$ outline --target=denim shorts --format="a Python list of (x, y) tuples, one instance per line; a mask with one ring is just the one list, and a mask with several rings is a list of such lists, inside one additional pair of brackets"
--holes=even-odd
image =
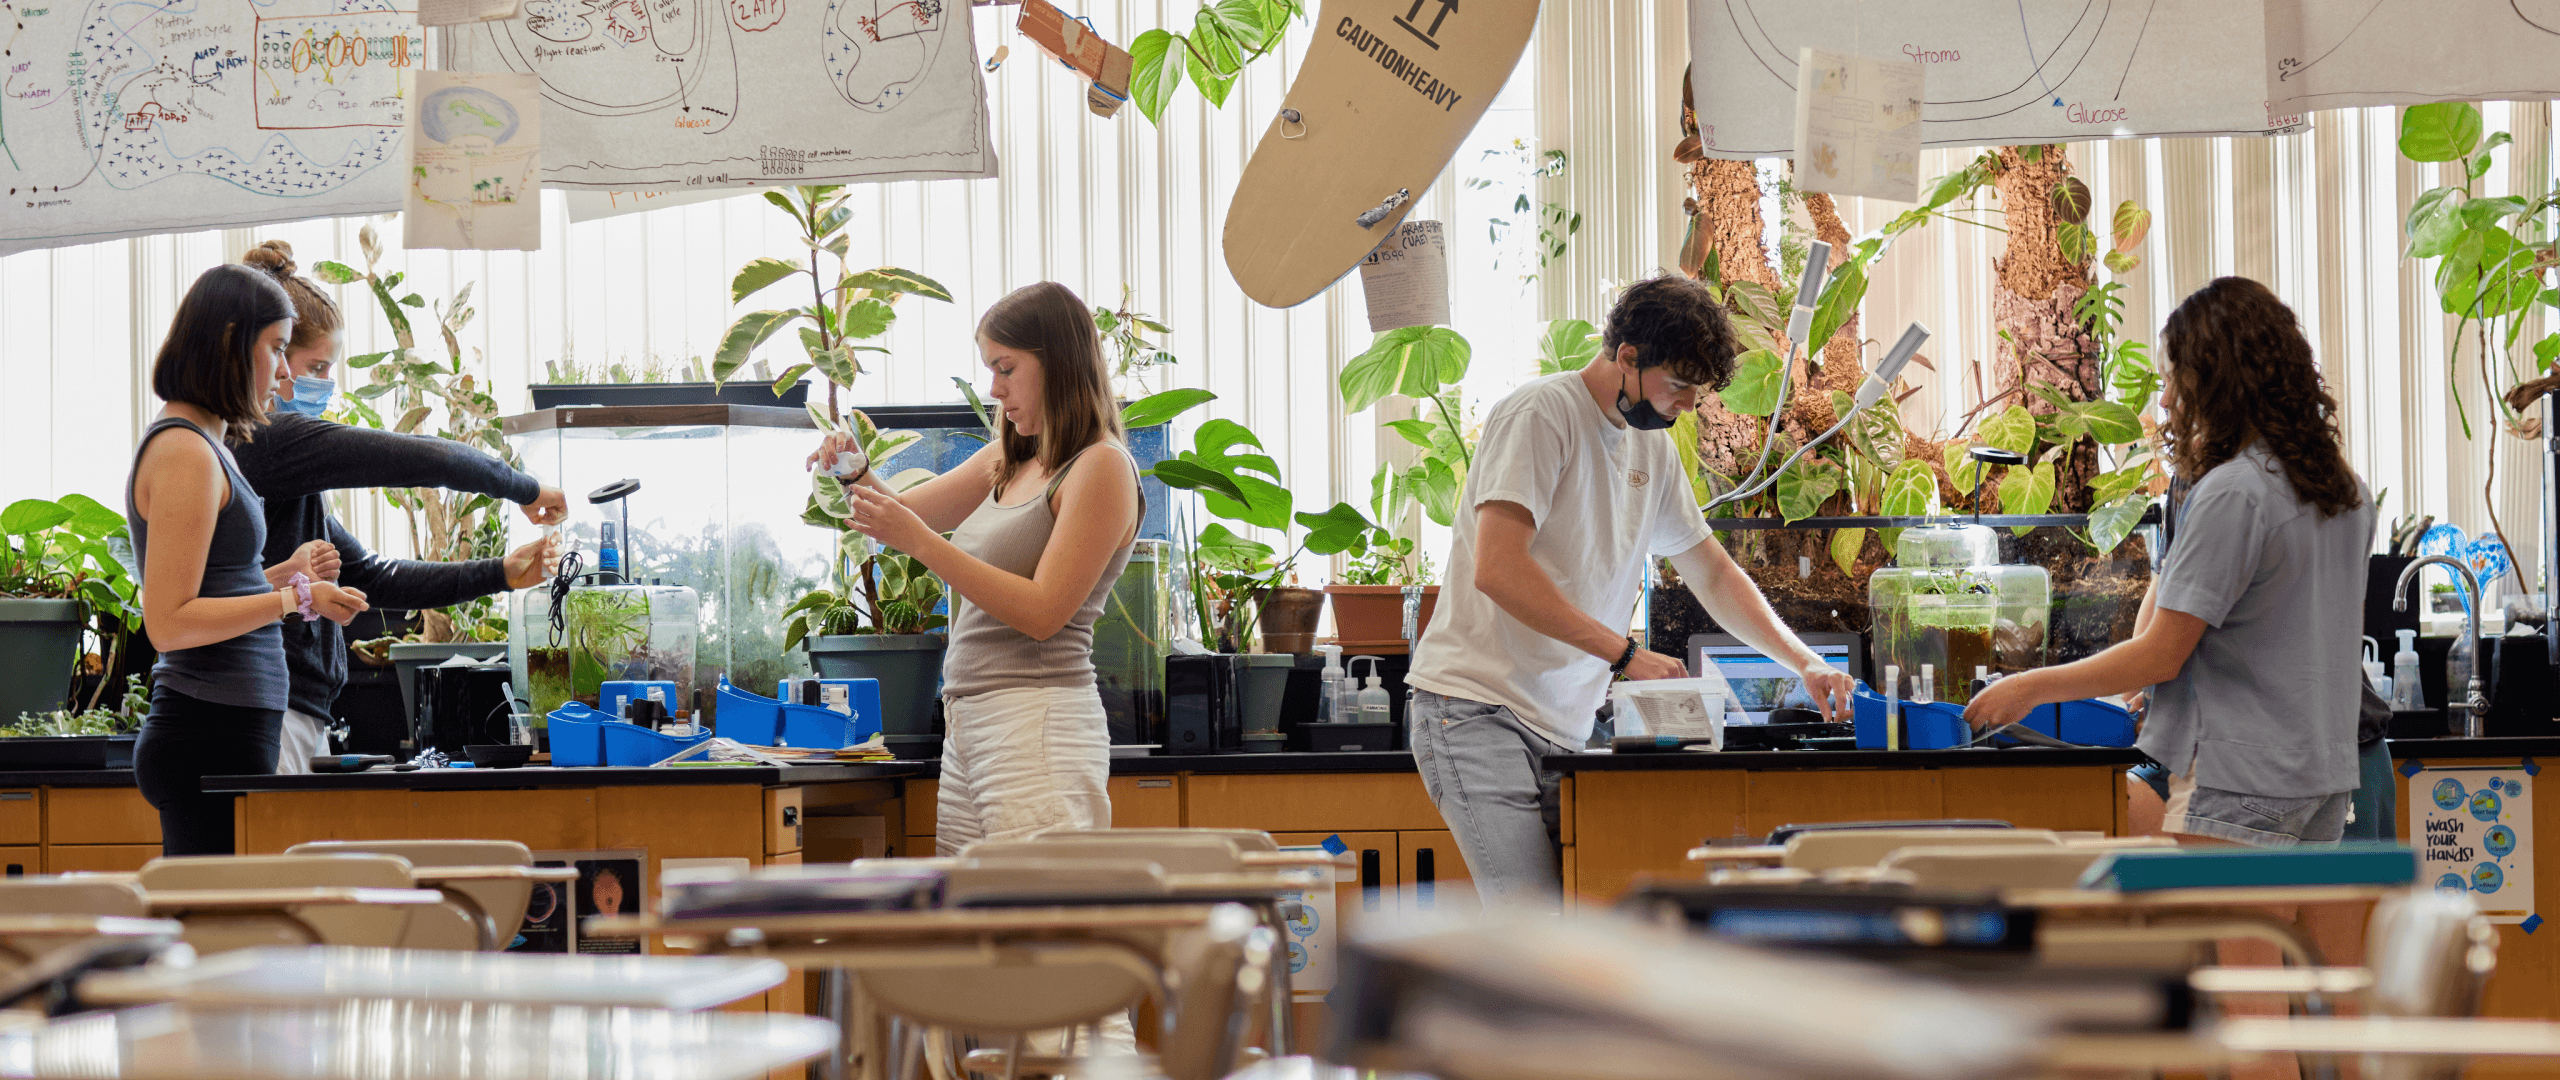
[(2309, 843), (2334, 843), (2341, 839), (2349, 813), (2353, 792), (2307, 797), (2279, 797), (2239, 793), (2197, 785), (2190, 776), (2170, 775), (2163, 826), (2165, 832), (2215, 838), (2258, 847), (2286, 847)]

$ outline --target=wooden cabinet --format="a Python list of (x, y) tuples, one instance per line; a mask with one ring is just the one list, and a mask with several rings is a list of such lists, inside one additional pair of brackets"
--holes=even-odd
[(158, 813), (135, 788), (86, 788), (52, 787), (45, 791), (45, 841), (50, 844), (160, 844), (162, 839)]
[(44, 840), (42, 792), (37, 788), (0, 789), (0, 845), (40, 845)]
[(1368, 773), (1194, 774), (1185, 778), (1188, 827), (1253, 828), (1276, 832), (1328, 832), (1349, 829), (1376, 831), (1435, 830), (1446, 828), (1417, 775), (1410, 772)]
[(33, 876), (44, 873), (42, 861), (42, 847), (38, 845), (0, 845), (0, 876), (11, 877)]
[(1403, 885), (1401, 851), (1398, 832), (1273, 832), (1273, 840), (1283, 847), (1321, 846), (1329, 839), (1340, 839), (1355, 862), (1356, 876), (1337, 885), (1336, 916), (1346, 925), (1357, 925), (1361, 916), (1394, 913)]
[(1445, 911), (1468, 912), (1478, 907), (1467, 866), (1450, 831), (1409, 831), (1398, 834), (1400, 877), (1399, 909), (1407, 913), (1428, 914)]
[(1116, 828), (1162, 828), (1181, 827), (1184, 823), (1183, 776), (1122, 776), (1109, 779), (1107, 788), (1112, 810), (1112, 825)]
[(78, 872), (121, 873), (138, 871), (143, 865), (162, 854), (159, 844), (109, 845), (105, 844), (85, 845), (50, 845), (45, 849), (43, 872), (50, 874)]

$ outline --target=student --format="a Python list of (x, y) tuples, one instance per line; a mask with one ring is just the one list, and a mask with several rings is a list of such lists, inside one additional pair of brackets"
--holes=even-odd
[[(977, 340), (1001, 417), (1000, 437), (955, 469), (903, 492), (893, 492), (860, 460), (847, 478), (853, 529), (918, 559), (946, 583), (951, 593), (951, 629), (942, 674), (947, 727), (938, 800), (937, 854), (949, 856), (978, 840), (1016, 840), (1057, 829), (1108, 829), (1108, 731), (1092, 662), (1092, 627), (1131, 553), (1143, 506), (1135, 464), (1124, 446), (1098, 335), (1088, 306), (1063, 285), (1044, 282), (1015, 291), (988, 308), (978, 325)], [(829, 466), (860, 447), (846, 434), (833, 434), (809, 462)]]
[[(291, 298), (298, 313), (285, 352), (290, 395), (281, 400), (256, 441), (235, 448), (239, 470), (264, 497), (270, 579), (279, 583), (294, 570), (363, 591), (374, 606), (411, 610), (434, 609), (537, 584), (548, 577), (559, 555), (556, 541), (536, 539), (504, 557), (451, 563), (387, 559), (366, 549), (328, 510), (322, 493), (333, 489), (435, 487), (502, 498), (521, 504), (526, 517), (538, 525), (561, 521), (567, 512), (564, 496), (494, 457), (452, 440), (343, 425), (321, 419), (335, 391), (332, 370), (342, 318), (336, 304), (297, 273), (289, 244), (271, 240), (243, 255), (242, 263), (271, 277)], [(310, 759), (329, 753), (326, 731), (333, 703), (348, 678), (343, 631), (333, 622), (300, 622), (283, 626), (282, 637), (291, 684), (275, 772), (308, 773)]]
[(1827, 718), (1844, 712), (1853, 683), (1790, 633), (1707, 527), (1666, 427), (1731, 378), (1737, 347), (1728, 319), (1703, 283), (1666, 275), (1627, 288), (1607, 318), (1600, 355), (1585, 370), (1537, 379), (1498, 403), (1487, 417), (1468, 477), (1438, 611), (1414, 651), (1411, 742), (1425, 787), (1456, 838), (1480, 896), (1487, 904), (1555, 908), (1560, 900), (1557, 839), (1557, 777), (1540, 766), (1544, 756), (1580, 750), (1613, 678), (1658, 679), (1688, 676), (1682, 660), (1645, 650), (1624, 632), (1650, 556), (1667, 557), (1718, 625), (1803, 676), (1808, 694)]
[(2168, 832), (2261, 846), (2337, 841), (2359, 782), (2360, 642), (2366, 563), (2376, 512), (2341, 451), (2335, 407), (2293, 313), (2261, 284), (2224, 276), (2189, 296), (2168, 319), (2163, 333), (2165, 440), (2176, 472), (2194, 481), (2177, 515), (2178, 535), (2144, 605), (2136, 636), (2086, 660), (2012, 675), (1973, 697), (1966, 718), (1978, 728), (2010, 723), (2045, 703), (2151, 689), (2139, 747), (2170, 773), (2163, 826)]
[(261, 569), (266, 533), (261, 497), (240, 471), (226, 443), (246, 444), (277, 393), (296, 308), (270, 277), (245, 267), (225, 264), (204, 273), (183, 298), (153, 367), (153, 389), (166, 404), (142, 437), (127, 488), (127, 514), (142, 572), (141, 593), (145, 630), (160, 656), (153, 670), (152, 704), (134, 750), (138, 787), (160, 814), (166, 855), (230, 854), (234, 844), (232, 799), (200, 792), (205, 775), (263, 775), (273, 770), (288, 685), (280, 622), (324, 617), (342, 625), (367, 608), (365, 594), (321, 581), (275, 587)]

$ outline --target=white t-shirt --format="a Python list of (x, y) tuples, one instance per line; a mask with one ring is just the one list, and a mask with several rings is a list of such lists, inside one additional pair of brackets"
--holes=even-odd
[(1669, 432), (1623, 428), (1596, 403), (1575, 372), (1533, 380), (1497, 404), (1488, 416), (1463, 492), (1447, 574), (1432, 621), (1417, 644), (1408, 684), (1434, 693), (1504, 706), (1564, 748), (1579, 749), (1588, 738), (1611, 679), (1608, 662), (1517, 622), (1474, 586), (1477, 509), (1487, 502), (1513, 502), (1529, 510), (1536, 528), (1530, 554), (1576, 608), (1610, 626), (1627, 625), (1649, 556), (1676, 556), (1711, 538)]

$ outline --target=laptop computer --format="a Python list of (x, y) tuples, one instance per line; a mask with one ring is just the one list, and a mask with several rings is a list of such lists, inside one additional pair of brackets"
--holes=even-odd
[[(1732, 709), (1743, 715), (1729, 718), (1730, 723), (1767, 724), (1771, 709), (1784, 707), (1815, 708), (1796, 673), (1728, 633), (1699, 633), (1688, 637), (1689, 665), (1692, 676), (1704, 677), (1711, 671), (1722, 677), (1734, 693)], [(1821, 659), (1862, 682), (1866, 677), (1866, 649), (1861, 635), (1844, 633), (1807, 633), (1798, 635)]]

